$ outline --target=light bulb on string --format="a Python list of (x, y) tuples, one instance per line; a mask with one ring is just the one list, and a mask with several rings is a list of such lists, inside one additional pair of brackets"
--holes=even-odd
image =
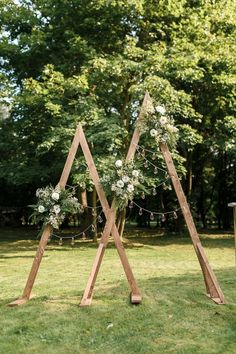
[(155, 154), (152, 155), (152, 160), (155, 160), (156, 158)]
[(146, 168), (148, 167), (148, 163), (147, 160), (145, 160), (144, 165), (145, 169)]
[(141, 154), (144, 158), (145, 155), (145, 149), (142, 149)]
[(166, 218), (164, 212), (161, 216), (161, 221), (164, 222), (166, 221)]
[(150, 220), (152, 220), (152, 222), (155, 218), (155, 217), (152, 211), (150, 214)]
[(141, 198), (144, 199), (145, 199), (145, 193), (143, 191), (141, 194)]
[(134, 204), (132, 200), (129, 204), (129, 208), (132, 209), (134, 206)]
[(98, 220), (99, 223), (102, 223), (103, 221), (103, 217), (102, 219), (101, 215), (99, 215)]
[(157, 195), (157, 192), (155, 188), (153, 188), (152, 193), (153, 196)]
[(92, 224), (91, 229), (92, 232), (95, 232), (96, 230), (96, 228), (94, 224)]
[(96, 214), (96, 209), (94, 208), (92, 208), (92, 216), (95, 216)]
[(178, 216), (175, 210), (173, 213), (173, 217), (174, 219), (178, 219)]
[(63, 244), (63, 240), (60, 236), (59, 243), (58, 242), (59, 246), (62, 246)]
[(73, 236), (71, 239), (71, 246), (74, 246), (75, 244), (75, 240)]
[(141, 216), (143, 213), (143, 211), (141, 207), (139, 210), (139, 215)]
[(82, 237), (83, 241), (84, 240), (86, 239), (86, 235), (85, 232), (83, 232)]
[(154, 174), (157, 174), (158, 173), (158, 169), (155, 165), (154, 172)]

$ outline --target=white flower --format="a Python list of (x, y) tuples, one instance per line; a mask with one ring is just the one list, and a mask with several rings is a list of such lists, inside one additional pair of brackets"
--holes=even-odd
[(56, 214), (59, 214), (61, 210), (59, 205), (54, 205), (53, 209)]
[(117, 187), (113, 184), (112, 183), (111, 190), (112, 191), (116, 191)]
[(39, 205), (38, 207), (38, 211), (41, 213), (43, 213), (45, 211), (45, 207), (43, 205)]
[(165, 114), (166, 110), (165, 107), (161, 106), (157, 106), (156, 108), (155, 106), (156, 111), (162, 115)]
[(117, 186), (117, 187), (121, 188), (124, 187), (124, 182), (122, 180), (118, 180), (116, 184)]
[(57, 199), (58, 201), (60, 196), (58, 192), (53, 192), (51, 196), (53, 200), (57, 201)]
[(115, 165), (117, 168), (121, 168), (123, 164), (123, 163), (121, 160), (117, 160), (115, 163)]
[(130, 178), (126, 175), (122, 177), (122, 181), (125, 183), (129, 182)]
[(158, 133), (156, 129), (151, 129), (150, 131), (150, 135), (153, 137), (157, 136)]
[(132, 171), (132, 176), (136, 178), (139, 176), (139, 171), (135, 170)]
[(132, 184), (128, 184), (127, 189), (128, 192), (131, 193), (134, 191), (134, 186)]
[(163, 116), (159, 119), (161, 120), (159, 121), (161, 125), (165, 125), (168, 121), (167, 117)]

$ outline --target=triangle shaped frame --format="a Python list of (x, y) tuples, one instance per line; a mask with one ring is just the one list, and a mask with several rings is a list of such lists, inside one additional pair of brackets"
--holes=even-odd
[[(108, 227), (113, 236), (122, 264), (124, 268), (127, 279), (130, 285), (132, 294), (131, 298), (133, 303), (139, 303), (141, 300), (141, 295), (139, 290), (127, 257), (117, 228), (114, 221), (110, 217), (114, 215), (114, 208), (110, 209), (107, 199), (99, 178), (96, 167), (85, 136), (82, 126), (78, 124), (67, 158), (58, 186), (62, 189), (64, 189), (66, 185), (74, 160), (77, 151), (80, 144), (82, 150), (89, 170), (103, 209), (106, 219), (109, 221), (104, 230), (105, 235)], [(43, 256), (48, 240), (53, 230), (51, 225), (47, 224), (44, 228), (28, 278), (22, 295), (23, 296), (7, 305), (11, 307), (22, 305), (28, 301), (31, 297), (31, 293)], [(102, 237), (99, 246), (97, 254), (97, 258), (102, 259), (107, 243), (104, 243), (104, 237)], [(90, 296), (90, 300), (86, 302), (86, 305), (90, 304), (91, 300)]]
[[(160, 142), (159, 147), (162, 154), (179, 203), (191, 238), (193, 243), (194, 249), (200, 264), (204, 279), (207, 293), (207, 296), (213, 300), (216, 304), (224, 304), (225, 302), (224, 296), (216, 277), (207, 259), (205, 252), (203, 248), (193, 220), (191, 212), (184, 193), (178, 176), (174, 164), (167, 144), (161, 143)], [(91, 303), (93, 291), (97, 275), (103, 258), (99, 256), (99, 247), (87, 284), (80, 306), (85, 306)], [(116, 213), (115, 200), (113, 200), (110, 214), (107, 220), (101, 242), (105, 247), (112, 229), (115, 224), (115, 217)], [(134, 157), (141, 133), (137, 124), (136, 126), (125, 161), (130, 162)], [(140, 111), (138, 119), (139, 126), (144, 124), (147, 107), (152, 106), (152, 101), (148, 92), (146, 92)], [(137, 303), (141, 302), (141, 298), (139, 297), (136, 302)], [(135, 303), (132, 298), (132, 293), (131, 296), (131, 302)]]

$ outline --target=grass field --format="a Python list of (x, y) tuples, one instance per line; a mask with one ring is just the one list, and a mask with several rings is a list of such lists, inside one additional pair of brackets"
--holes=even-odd
[(135, 230), (129, 232), (125, 239), (125, 248), (143, 297), (142, 305), (130, 305), (129, 300), (130, 290), (114, 245), (110, 243), (104, 257), (95, 288), (93, 301), (90, 307), (82, 308), (78, 306), (90, 272), (97, 246), (88, 241), (79, 241), (73, 249), (69, 243), (59, 247), (56, 242), (50, 243), (43, 259), (33, 290), (34, 298), (23, 306), (11, 308), (4, 306), (21, 294), (30, 269), (37, 245), (36, 232), (32, 230), (0, 230), (0, 282), (1, 286), (0, 301), (0, 354), (26, 354), (31, 353), (42, 354), (86, 354), (95, 353), (120, 354), (183, 353), (222, 354), (236, 353), (236, 273), (233, 234), (202, 234), (201, 238), (210, 263), (216, 274), (227, 301), (227, 305), (217, 305), (204, 296), (205, 290), (203, 279), (190, 239), (185, 237), (181, 238), (163, 236), (152, 231), (146, 232)]

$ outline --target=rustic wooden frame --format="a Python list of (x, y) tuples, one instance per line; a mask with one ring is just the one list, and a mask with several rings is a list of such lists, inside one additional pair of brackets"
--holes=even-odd
[[(190, 209), (185, 196), (179, 179), (167, 144), (161, 143), (160, 142), (159, 147), (162, 154), (177, 197), (192, 241), (197, 256), (201, 267), (205, 283), (208, 297), (218, 304), (224, 304), (225, 302), (224, 296), (216, 277), (208, 262), (206, 255), (203, 248), (193, 220)], [(115, 214), (116, 216), (115, 199), (112, 204), (111, 212), (108, 216), (102, 239), (97, 252), (92, 269), (80, 306), (90, 305), (92, 298), (93, 291), (97, 275), (99, 270), (106, 245), (112, 228), (115, 224)], [(134, 131), (130, 145), (126, 158), (126, 162), (130, 162), (134, 157), (141, 134), (139, 127), (145, 123), (145, 116), (147, 109), (152, 109), (152, 101), (147, 91), (145, 95), (140, 111), (138, 119), (138, 124)], [(139, 303), (141, 300), (141, 295), (131, 297), (131, 303)], [(102, 246), (103, 253), (99, 250)]]
[[(116, 204), (114, 199), (110, 208), (98, 175), (96, 168), (81, 125), (78, 125), (75, 134), (58, 186), (63, 190), (66, 185), (77, 150), (80, 145), (89, 169), (90, 174), (98, 194), (106, 218), (106, 222), (89, 278), (81, 301), (79, 306), (87, 306), (91, 304), (95, 283), (102, 261), (110, 234), (112, 234), (122, 264), (131, 289), (131, 302), (137, 304), (141, 302), (141, 294), (135, 279), (127, 257), (117, 228), (115, 223), (116, 217)], [(208, 297), (218, 304), (224, 304), (225, 302), (223, 293), (219, 285), (215, 275), (209, 264), (203, 248), (192, 217), (190, 209), (185, 196), (179, 179), (167, 144), (160, 143), (159, 147), (164, 159), (184, 217), (186, 222), (193, 245), (201, 267), (206, 287)], [(52, 232), (52, 226), (46, 225), (43, 232), (22, 296), (18, 299), (7, 305), (14, 306), (22, 305), (30, 299), (31, 293), (48, 240)], [(141, 107), (138, 119), (139, 123), (135, 129), (126, 158), (126, 162), (130, 162), (134, 157), (141, 134), (139, 127), (144, 121), (147, 108), (148, 105), (150, 110), (151, 99), (148, 93), (146, 93)]]
[[(112, 233), (126, 276), (131, 288), (131, 298), (133, 303), (141, 302), (141, 296), (134, 277), (132, 270), (130, 266), (121, 241), (119, 233), (114, 221), (115, 215), (114, 217), (115, 210), (114, 205), (110, 208), (104, 191), (99, 178), (96, 167), (81, 125), (79, 124), (77, 127), (73, 141), (58, 185), (60, 189), (64, 189), (66, 185), (74, 160), (77, 151), (79, 146), (80, 145), (87, 163), (90, 174), (98, 194), (105, 216), (109, 221), (106, 225), (99, 246), (96, 259), (99, 265), (100, 266), (110, 233)], [(43, 256), (48, 240), (53, 230), (51, 225), (45, 225), (34, 260), (22, 295), (23, 296), (7, 305), (10, 306), (18, 306), (27, 302), (31, 297), (31, 293)], [(90, 293), (88, 293), (86, 303), (87, 306), (91, 301)], [(95, 269), (94, 273), (95, 277), (98, 271)]]

